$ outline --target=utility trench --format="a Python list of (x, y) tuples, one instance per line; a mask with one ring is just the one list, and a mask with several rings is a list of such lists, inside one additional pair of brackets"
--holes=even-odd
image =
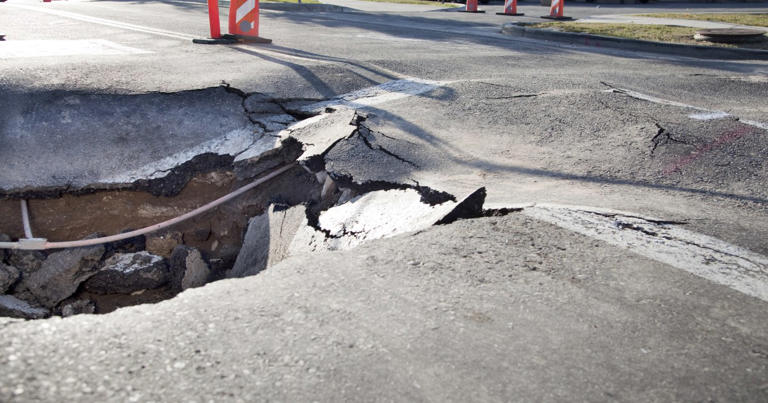
[[(205, 141), (170, 156), (134, 167), (121, 167), (86, 178), (74, 175), (62, 181), (34, 178), (31, 186), (21, 182), (0, 191), (0, 242), (15, 242), (25, 237), (21, 200), (27, 202), (32, 236), (52, 242), (97, 238), (145, 228), (179, 216), (226, 195), (280, 168), (285, 171), (231, 200), (173, 226), (122, 240), (86, 247), (31, 250), (0, 248), (0, 315), (30, 319), (86, 313), (106, 313), (125, 306), (162, 301), (182, 291), (221, 279), (253, 275), (293, 254), (352, 248), (370, 240), (491, 213), (483, 211), (484, 189), (458, 196), (425, 187), (405, 178), (403, 182), (359, 181), (346, 172), (333, 170), (326, 161), (328, 153), (360, 152), (359, 146), (390, 160), (407, 171), (417, 165), (389, 150), (381, 140), (383, 135), (366, 127), (366, 115), (333, 100), (275, 99), (263, 94), (248, 94), (225, 85), (186, 93), (195, 100), (185, 100), (179, 111), (162, 108), (149, 141), (169, 141), (180, 127), (195, 130), (185, 119), (208, 101), (239, 109), (225, 116), (245, 117), (239, 125), (229, 126), (203, 122), (203, 130), (224, 130)], [(22, 111), (16, 130), (47, 130), (54, 125), (65, 135), (79, 136), (82, 131), (95, 130), (118, 138), (106, 147), (120, 148), (119, 139), (142, 127), (138, 122), (122, 125), (127, 119), (152, 118), (151, 104), (180, 103), (179, 94), (148, 94), (135, 96), (83, 94), (62, 98), (53, 94), (47, 104)], [(89, 121), (88, 108), (128, 103), (142, 110), (129, 117), (112, 110), (105, 119)], [(36, 127), (29, 127), (40, 116), (49, 116)]]

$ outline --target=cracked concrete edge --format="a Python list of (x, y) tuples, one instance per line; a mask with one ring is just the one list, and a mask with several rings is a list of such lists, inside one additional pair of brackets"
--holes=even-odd
[(420, 189), (412, 188), (405, 188), (400, 184), (392, 184), (392, 188), (373, 190), (359, 195), (348, 201), (312, 214), (309, 209), (290, 242), (287, 254), (292, 255), (322, 251), (345, 250), (354, 248), (372, 240), (386, 238), (409, 232), (420, 232), (437, 225), (449, 224), (460, 219), (482, 218), (484, 214), (483, 206), (486, 194), (485, 188), (481, 187), (458, 201), (446, 200), (438, 204), (428, 203)]
[(755, 49), (733, 48), (726, 48), (659, 42), (604, 36), (582, 33), (556, 31), (551, 29), (531, 28), (519, 23), (504, 23), (500, 32), (507, 35), (562, 42), (570, 44), (601, 48), (613, 48), (627, 51), (648, 52), (705, 59), (754, 60), (768, 60), (768, 51)]
[(502, 203), (504, 202), (485, 203), (484, 208), (487, 215), (492, 215), (492, 211), (505, 211), (512, 210), (521, 211), (530, 208), (541, 208), (571, 210), (587, 212), (605, 216), (620, 216), (640, 219), (651, 222), (661, 224), (675, 224), (680, 225), (687, 224), (688, 220), (671, 217), (664, 218), (622, 210), (593, 206), (544, 202), (532, 202)]

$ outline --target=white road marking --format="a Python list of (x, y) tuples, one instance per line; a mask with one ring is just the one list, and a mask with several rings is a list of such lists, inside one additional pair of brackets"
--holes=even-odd
[(659, 224), (634, 216), (586, 211), (570, 208), (542, 205), (538, 205), (523, 209), (524, 214), (631, 251), (635, 253), (671, 266), (768, 302), (768, 258), (748, 250), (712, 237), (682, 229), (675, 225)]
[(118, 44), (104, 39), (87, 39), (83, 40), (18, 40), (3, 42), (0, 43), (0, 59), (40, 57), (87, 55), (127, 55), (146, 54), (151, 52)]
[[(711, 110), (675, 101), (660, 98), (627, 89), (612, 87), (608, 92), (620, 93), (638, 99), (658, 104), (664, 105), (675, 106), (700, 111), (702, 112), (689, 115), (690, 118), (698, 120), (706, 120), (719, 119), (734, 116), (724, 111)], [(765, 130), (768, 130), (768, 123), (766, 123), (755, 121), (738, 119), (741, 123)]]
[(415, 78), (405, 78), (407, 79), (396, 80), (372, 87), (363, 89), (335, 97), (329, 100), (308, 105), (302, 108), (303, 111), (310, 112), (318, 112), (323, 110), (328, 107), (337, 108), (343, 107), (353, 109), (358, 109), (421, 94), (435, 89), (449, 82), (426, 80)]
[(731, 116), (727, 113), (723, 112), (699, 112), (701, 113), (696, 113), (689, 115), (689, 118), (696, 120), (712, 120), (723, 119)]
[(40, 7), (28, 6), (16, 4), (7, 4), (7, 6), (32, 11), (73, 19), (96, 24), (117, 28), (141, 32), (183, 40), (190, 41), (196, 37), (176, 32), (155, 28), (106, 19), (88, 16), (71, 12), (54, 9)]

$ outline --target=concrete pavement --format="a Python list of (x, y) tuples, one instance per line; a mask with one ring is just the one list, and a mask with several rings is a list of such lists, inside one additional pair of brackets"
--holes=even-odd
[(162, 303), (124, 309), (106, 316), (87, 316), (32, 322), (3, 320), (0, 394), (4, 401), (67, 400), (85, 401), (298, 401), (370, 400), (375, 401), (616, 401), (722, 400), (761, 401), (766, 399), (765, 375), (768, 370), (765, 303), (642, 257), (515, 213), (507, 216), (464, 221), (410, 235), (375, 242), (350, 251), (291, 258), (254, 277), (217, 282)]

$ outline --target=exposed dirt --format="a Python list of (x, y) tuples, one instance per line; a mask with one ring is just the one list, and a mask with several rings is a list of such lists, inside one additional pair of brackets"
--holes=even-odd
[[(44, 237), (51, 241), (77, 240), (94, 233), (115, 234), (131, 229), (142, 228), (181, 215), (228, 193), (246, 183), (237, 180), (231, 171), (218, 170), (193, 177), (188, 184), (177, 196), (171, 197), (154, 196), (144, 191), (104, 191), (83, 195), (67, 195), (54, 199), (29, 200), (31, 224), (35, 237)], [(248, 219), (263, 212), (271, 201), (291, 205), (299, 204), (318, 198), (321, 187), (311, 175), (301, 168), (296, 168), (233, 201), (173, 227), (172, 231), (182, 232), (184, 244), (195, 247), (206, 253), (212, 262), (223, 268), (231, 265), (237, 254)], [(19, 217), (0, 221), (0, 232), (15, 238), (23, 237), (20, 207), (18, 200), (0, 200), (0, 217)]]

